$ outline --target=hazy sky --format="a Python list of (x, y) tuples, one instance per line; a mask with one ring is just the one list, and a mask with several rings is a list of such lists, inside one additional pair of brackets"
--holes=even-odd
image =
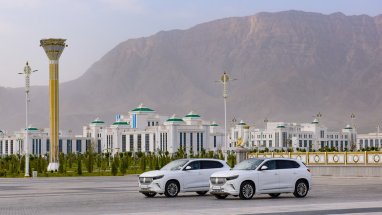
[(39, 45), (39, 40), (43, 38), (66, 38), (68, 46), (64, 51), (60, 60), (60, 82), (74, 79), (82, 75), (89, 67), (106, 53), (121, 42), (131, 38), (151, 36), (161, 30), (180, 29), (186, 29), (200, 23), (226, 17), (251, 15), (263, 11), (274, 12), (294, 9), (298, 10), (328, 14), (339, 11), (347, 15), (353, 15), (366, 14), (372, 16), (382, 14), (382, 0), (0, 0), (0, 86), (13, 87), (24, 86), (24, 78), (17, 72), (22, 72), (26, 61), (30, 62), (31, 68), (40, 70), (31, 77), (32, 85), (48, 85), (48, 60), (43, 50)]

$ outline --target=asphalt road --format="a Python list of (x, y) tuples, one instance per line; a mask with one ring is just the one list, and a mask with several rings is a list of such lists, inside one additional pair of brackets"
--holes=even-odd
[(224, 200), (218, 200), (209, 195), (201, 197), (193, 193), (182, 193), (176, 198), (171, 199), (160, 196), (153, 198), (146, 198), (138, 192), (137, 183), (137, 176), (126, 176), (122, 177), (81, 177), (59, 178), (42, 178), (0, 179), (0, 215), (15, 214), (15, 215), (30, 214), (122, 214), (203, 214), (275, 214), (288, 215), (295, 214), (299, 215), (322, 214), (368, 214), (373, 215), (382, 214), (382, 178), (377, 177), (371, 178), (365, 178), (313, 177), (314, 186), (306, 198), (300, 199), (294, 198), (292, 194), (283, 194), (278, 198), (272, 199), (267, 195), (255, 196), (252, 200), (244, 201), (234, 197), (229, 197)]

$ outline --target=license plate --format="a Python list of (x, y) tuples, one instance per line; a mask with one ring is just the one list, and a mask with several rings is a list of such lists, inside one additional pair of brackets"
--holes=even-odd
[(142, 188), (141, 186), (141, 191), (149, 191), (151, 189), (146, 187), (147, 188)]
[(141, 185), (141, 189), (147, 189), (148, 187), (148, 185)]
[(222, 188), (220, 187), (214, 186), (213, 188), (212, 186), (212, 191), (215, 192), (222, 192)]

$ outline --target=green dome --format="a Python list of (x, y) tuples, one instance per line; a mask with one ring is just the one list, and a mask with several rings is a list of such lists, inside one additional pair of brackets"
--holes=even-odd
[(185, 117), (190, 118), (200, 118), (200, 115), (197, 114), (192, 111), (185, 116)]
[(246, 125), (246, 123), (242, 120), (241, 120), (238, 125)]
[(143, 106), (143, 104), (140, 104), (138, 107), (132, 110), (134, 112), (152, 112), (155, 111), (147, 107)]
[[(29, 126), (28, 131), (38, 131), (39, 129), (34, 127), (30, 127)], [(25, 128), (24, 130), (26, 130)]]
[(175, 113), (174, 115), (165, 121), (170, 122), (183, 122), (183, 119), (176, 117)]
[(103, 121), (98, 118), (95, 119), (95, 120), (90, 123), (95, 124), (104, 124), (104, 121)]
[(214, 126), (212, 127), (216, 126), (220, 126), (218, 124), (214, 123), (209, 126)]
[(285, 128), (285, 126), (283, 125), (278, 125), (277, 128)]
[(113, 125), (129, 125), (129, 123), (128, 122), (120, 121), (116, 121), (118, 122), (114, 122)]
[(166, 122), (183, 122), (183, 120), (179, 118), (171, 118), (166, 120), (168, 121)]

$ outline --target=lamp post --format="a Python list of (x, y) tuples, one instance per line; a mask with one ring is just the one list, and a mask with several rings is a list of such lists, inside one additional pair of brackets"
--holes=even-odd
[(376, 147), (378, 151), (379, 146), (381, 146), (382, 148), (382, 144), (380, 139), (379, 138), (380, 129), (380, 125), (377, 125), (377, 136), (376, 134), (377, 140)]
[(351, 141), (351, 151), (354, 151), (356, 148), (356, 143), (355, 145), (356, 139), (356, 130), (355, 119), (356, 117), (354, 113), (352, 113), (350, 117), (351, 119), (352, 126)]
[(25, 138), (25, 177), (29, 177), (29, 156), (28, 137), (29, 132), (28, 127), (28, 104), (30, 100), (29, 98), (30, 82), (30, 77), (32, 73), (37, 71), (39, 70), (32, 70), (27, 61), (26, 64), (24, 68), (24, 72), (17, 74), (21, 74), (25, 75), (25, 85), (26, 103), (26, 119)]
[[(227, 163), (227, 107), (226, 102), (227, 104), (228, 91), (227, 86), (228, 88), (228, 83), (230, 80), (228, 74), (225, 73), (227, 72), (224, 72), (220, 79), (220, 81), (223, 85), (223, 89), (224, 107), (224, 129), (225, 143), (225, 147), (224, 158)], [(237, 79), (233, 79), (231, 81), (235, 80)]]

